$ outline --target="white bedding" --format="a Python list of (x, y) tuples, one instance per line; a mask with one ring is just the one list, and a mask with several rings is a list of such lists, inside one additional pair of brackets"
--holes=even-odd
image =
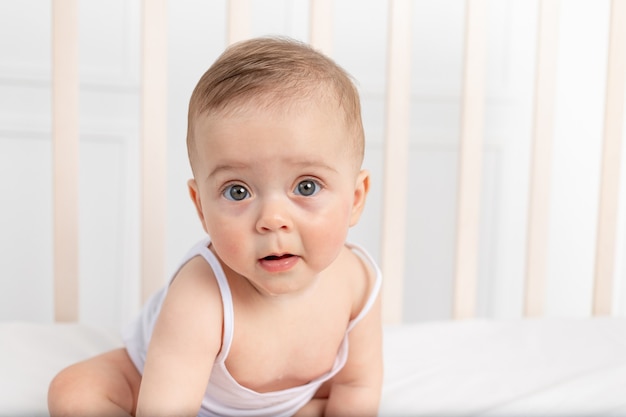
[[(385, 379), (380, 416), (626, 416), (626, 318), (599, 319), (547, 319), (502, 321), (476, 320), (392, 326), (385, 327)], [(0, 416), (47, 416), (46, 395), (48, 382), (58, 370), (68, 364), (122, 344), (115, 331), (92, 328), (81, 324), (53, 325), (18, 323), (0, 323)]]
[(386, 372), (381, 415), (459, 416), (626, 416), (626, 319), (546, 319), (503, 321), (484, 321), (478, 320), (438, 323), (429, 323), (385, 329), (385, 348)]

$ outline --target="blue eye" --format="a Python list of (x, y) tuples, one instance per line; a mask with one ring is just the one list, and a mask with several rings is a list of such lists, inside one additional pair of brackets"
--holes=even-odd
[(223, 196), (227, 199), (233, 201), (242, 201), (250, 196), (249, 192), (244, 186), (236, 184), (238, 185), (232, 185), (226, 188), (224, 192), (223, 191)]
[(297, 184), (295, 191), (295, 194), (305, 196), (312, 196), (319, 192), (320, 188), (319, 184), (312, 180), (304, 180)]

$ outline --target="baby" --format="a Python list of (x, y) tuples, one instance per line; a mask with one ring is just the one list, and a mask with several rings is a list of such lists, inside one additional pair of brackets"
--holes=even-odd
[(375, 416), (378, 411), (383, 373), (380, 308), (381, 273), (370, 256), (359, 246), (346, 243), (348, 229), (359, 221), (369, 188), (369, 173), (361, 168), (365, 146), (358, 93), (348, 74), (328, 58), (304, 44), (283, 38), (260, 38), (241, 42), (227, 49), (200, 79), (189, 103), (187, 146), (193, 177), (188, 183), (189, 192), (207, 237), (192, 248), (169, 283), (150, 299), (123, 339), (126, 346), (66, 368), (50, 384), (49, 405), (51, 416), (292, 416)]

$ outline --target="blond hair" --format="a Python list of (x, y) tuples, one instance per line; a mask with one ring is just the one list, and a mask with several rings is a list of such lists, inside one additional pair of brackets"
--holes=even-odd
[(226, 50), (204, 74), (200, 79), (191, 96), (188, 115), (187, 144), (189, 156), (192, 167), (196, 148), (194, 134), (194, 123), (198, 116), (214, 114), (227, 115), (231, 112), (236, 112), (241, 105), (253, 102), (257, 106), (268, 108), (278, 107), (305, 100), (328, 100), (328, 103), (335, 103), (343, 113), (344, 121), (352, 135), (352, 144), (359, 166), (362, 161), (364, 149), (364, 136), (361, 115), (359, 94), (349, 74), (329, 58), (305, 44), (288, 38), (265, 37), (253, 39), (234, 44)]

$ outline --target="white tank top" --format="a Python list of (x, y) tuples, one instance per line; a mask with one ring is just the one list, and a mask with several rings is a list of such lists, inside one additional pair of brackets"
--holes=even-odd
[[(194, 246), (183, 259), (177, 271), (190, 260), (196, 256), (202, 256), (213, 270), (219, 287), (223, 304), (223, 335), (222, 346), (213, 366), (199, 415), (206, 416), (260, 417), (291, 416), (312, 399), (321, 385), (339, 372), (346, 363), (348, 352), (348, 335), (351, 330), (370, 310), (380, 290), (382, 278), (380, 271), (370, 255), (362, 247), (348, 243), (349, 248), (371, 265), (376, 272), (375, 284), (361, 312), (348, 325), (346, 333), (340, 346), (333, 367), (327, 373), (304, 385), (277, 391), (260, 393), (242, 386), (232, 377), (225, 365), (233, 339), (234, 323), (233, 303), (228, 282), (219, 261), (209, 249), (210, 241), (207, 237)], [(141, 374), (143, 373), (147, 350), (153, 329), (169, 285), (160, 290), (149, 299), (142, 311), (125, 332), (123, 336), (125, 345), (131, 359)]]

